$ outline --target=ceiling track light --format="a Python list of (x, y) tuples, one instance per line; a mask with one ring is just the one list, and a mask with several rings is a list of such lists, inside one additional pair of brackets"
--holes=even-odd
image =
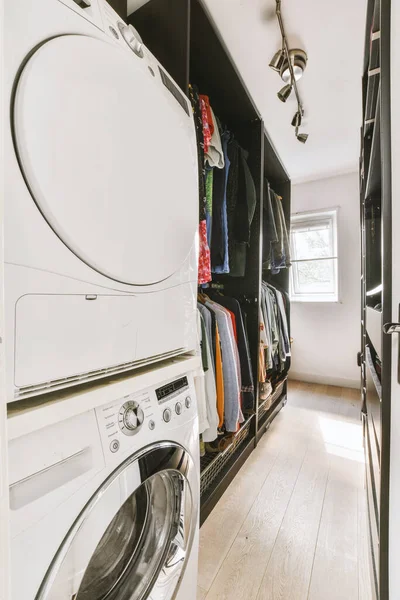
[(280, 72), (284, 64), (285, 60), (285, 53), (283, 47), (282, 49), (275, 53), (269, 65), (272, 69), (278, 72)]
[(304, 144), (306, 143), (308, 138), (308, 134), (304, 133), (299, 133), (299, 129), (297, 125), (296, 127), (295, 134), (298, 141)]
[(287, 60), (285, 56), (280, 68), (279, 72), (282, 80), (287, 84), (291, 79), (289, 63), (290, 62), (292, 66), (294, 78), (296, 82), (301, 78), (303, 74), (307, 64), (307, 55), (304, 50), (298, 49), (289, 50), (289, 61)]
[(272, 69), (279, 73), (286, 85), (277, 93), (278, 97), (284, 104), (289, 97), (294, 89), (298, 107), (296, 112), (291, 122), (293, 127), (295, 127), (295, 134), (298, 141), (305, 144), (308, 138), (308, 134), (304, 133), (299, 133), (299, 128), (301, 125), (304, 114), (304, 109), (302, 104), (297, 86), (297, 82), (302, 76), (306, 67), (308, 58), (306, 52), (300, 49), (295, 49), (289, 50), (281, 12), (281, 0), (276, 0), (276, 13), (281, 32), (282, 44), (281, 50), (277, 51), (269, 64)]
[(292, 85), (290, 84), (286, 84), (277, 94), (278, 97), (284, 104), (289, 97), (292, 91)]
[(293, 118), (291, 123), (292, 125), (293, 126), (297, 128), (300, 127), (302, 119), (302, 115), (300, 111), (298, 110), (295, 114)]
[(309, 137), (307, 133), (301, 133), (296, 136), (298, 141), (304, 144), (307, 142), (308, 137)]

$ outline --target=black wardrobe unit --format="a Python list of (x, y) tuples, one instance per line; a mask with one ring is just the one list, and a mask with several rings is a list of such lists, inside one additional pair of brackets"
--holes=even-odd
[(368, 0), (363, 81), (363, 122), (361, 130), (360, 180), (362, 247), (362, 268), (361, 289), (362, 295), (360, 364), (361, 368), (364, 438), (370, 543), (370, 558), (375, 598), (387, 600), (389, 596), (388, 581), (389, 480), (390, 429), (391, 375), (391, 336), (383, 334), (383, 325), (391, 321), (391, 267), (391, 227), (390, 134), (390, 0)]
[[(270, 185), (273, 190), (282, 197), (282, 201), (287, 231), (290, 232), (291, 183), (288, 175), (266, 131), (264, 131), (263, 185)], [(286, 404), (287, 398), (287, 372), (284, 373), (275, 387), (271, 398), (263, 401), (258, 398), (256, 437), (256, 443), (269, 427), (272, 421), (281, 408)], [(282, 269), (279, 273), (274, 275), (268, 270), (263, 268), (262, 258), (260, 272), (261, 279), (287, 292), (289, 291), (289, 268)], [(263, 255), (264, 241), (261, 229), (260, 242), (261, 257)]]
[[(245, 276), (235, 278), (228, 275), (216, 275), (211, 285), (240, 300), (247, 317), (247, 329), (256, 394), (254, 411), (245, 415), (246, 419), (229, 447), (217, 454), (206, 454), (201, 460), (201, 523), (206, 518), (222, 494), (254, 448), (258, 440), (286, 401), (286, 380), (277, 384), (265, 410), (266, 402), (258, 404), (259, 313), (262, 273), (262, 230), (264, 177), (268, 179), (275, 191), (283, 197), (285, 217), (289, 226), (290, 218), (290, 180), (267, 135), (261, 118), (202, 0), (151, 0), (127, 18), (140, 33), (145, 44), (165, 67), (182, 89), (187, 91), (189, 83), (197, 86), (201, 93), (209, 96), (213, 110), (220, 120), (234, 135), (239, 144), (249, 152), (248, 163), (256, 187), (257, 205), (251, 227), (250, 242), (248, 249)], [(283, 289), (288, 290), (288, 275), (281, 272), (277, 281)], [(175, 165), (178, 174), (180, 165)]]
[(126, 21), (127, 13), (127, 0), (108, 0), (109, 3), (112, 7), (119, 15), (124, 21)]

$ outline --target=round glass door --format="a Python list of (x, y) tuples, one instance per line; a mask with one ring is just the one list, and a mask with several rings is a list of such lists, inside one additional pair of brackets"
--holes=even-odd
[[(197, 516), (197, 510), (185, 472), (192, 461), (182, 449), (173, 448), (159, 455), (164, 462), (162, 470), (153, 473), (140, 483), (142, 466), (136, 460), (121, 471), (103, 491), (99, 490), (94, 503), (89, 503), (65, 540), (37, 595), (35, 600), (173, 600), (179, 586), (191, 548)], [(165, 455), (171, 468), (165, 468)]]
[[(174, 472), (156, 474), (140, 487), (123, 505), (108, 527), (97, 547), (86, 570), (75, 600), (141, 600), (149, 597), (150, 592), (153, 598), (170, 598), (176, 586), (184, 557), (184, 553), (179, 553), (179, 544), (174, 543), (179, 531), (182, 510), (180, 492), (182, 478)], [(170, 586), (166, 580), (162, 582), (162, 589), (156, 595), (154, 588), (161, 571), (165, 580), (170, 579)]]

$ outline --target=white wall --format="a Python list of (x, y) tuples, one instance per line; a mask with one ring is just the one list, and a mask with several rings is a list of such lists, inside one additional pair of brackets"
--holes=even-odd
[(292, 186), (292, 213), (325, 208), (339, 207), (338, 218), (339, 286), (339, 303), (292, 303), (291, 316), (293, 344), (292, 349), (292, 364), (290, 375), (292, 379), (342, 386), (359, 387), (360, 373), (355, 357), (360, 349), (360, 234), (359, 207), (359, 184), (358, 173), (351, 173)]

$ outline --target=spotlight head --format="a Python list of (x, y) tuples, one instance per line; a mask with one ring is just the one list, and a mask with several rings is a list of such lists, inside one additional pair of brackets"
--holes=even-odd
[(296, 128), (300, 127), (302, 119), (302, 116), (300, 111), (297, 111), (294, 116), (291, 123), (293, 127), (297, 127)]
[[(293, 72), (295, 80), (298, 81), (302, 76), (306, 67), (308, 58), (306, 52), (300, 49), (294, 49), (289, 51), (289, 59), (292, 65)], [(287, 84), (291, 79), (289, 64), (286, 55), (280, 69), (280, 75), (282, 79)]]
[(279, 99), (283, 102), (287, 102), (286, 101), (289, 97), (292, 91), (292, 86), (289, 84), (287, 84), (279, 91), (277, 95)]
[(275, 53), (269, 65), (272, 69), (278, 72), (280, 72), (282, 66), (284, 62), (285, 56), (283, 49), (281, 49)]
[(297, 134), (297, 137), (298, 141), (304, 144), (306, 143), (308, 138), (308, 134), (304, 133), (299, 133), (301, 134)]

